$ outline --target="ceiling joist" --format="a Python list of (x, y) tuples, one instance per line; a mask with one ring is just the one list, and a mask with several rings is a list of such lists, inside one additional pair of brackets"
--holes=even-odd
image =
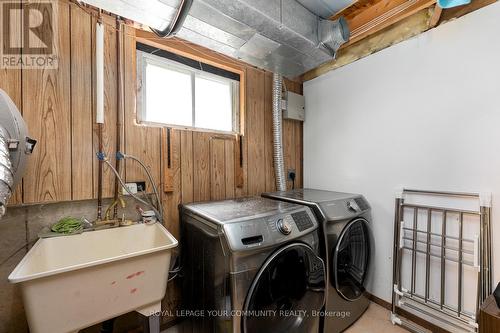
[(360, 0), (331, 17), (332, 20), (344, 15), (348, 23), (351, 32), (350, 41), (341, 47), (347, 47), (369, 36), (418, 12), (423, 9), (433, 6), (436, 2), (435, 0)]
[[(498, 1), (499, 0), (473, 0), (470, 4), (449, 9), (442, 9), (438, 6), (434, 5), (435, 1), (397, 0), (393, 1), (381, 0), (359, 0), (330, 18), (335, 19), (341, 16), (345, 17), (349, 24), (351, 31), (355, 33), (359, 31), (361, 27), (373, 21), (381, 22), (377, 24), (370, 24), (374, 27), (362, 37), (351, 34), (351, 41), (340, 48), (336, 58), (302, 75), (297, 79), (303, 82), (313, 79), (330, 71), (346, 65), (386, 48), (417, 35), (444, 23), (462, 16)], [(391, 19), (382, 20), (376, 18), (386, 17), (385, 12), (400, 6), (402, 2), (413, 3), (397, 15), (393, 15)]]

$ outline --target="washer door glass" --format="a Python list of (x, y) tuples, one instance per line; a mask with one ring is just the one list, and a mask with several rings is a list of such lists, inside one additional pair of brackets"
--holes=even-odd
[(303, 244), (291, 244), (275, 252), (264, 264), (256, 276), (250, 288), (245, 302), (242, 323), (243, 332), (251, 333), (256, 332), (310, 332), (316, 327), (319, 317), (311, 315), (313, 310), (320, 311), (324, 304), (325, 272), (325, 266), (323, 262), (313, 251), (310, 247)]
[(356, 219), (348, 224), (339, 238), (337, 244), (331, 257), (334, 270), (334, 281), (336, 289), (341, 296), (348, 300), (355, 300), (362, 296), (365, 290), (364, 285), (370, 259), (370, 237), (368, 223), (365, 219)]

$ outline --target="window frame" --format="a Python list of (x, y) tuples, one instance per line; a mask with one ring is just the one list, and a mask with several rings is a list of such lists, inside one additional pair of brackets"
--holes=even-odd
[[(202, 132), (235, 135), (244, 135), (244, 117), (245, 95), (245, 72), (243, 68), (231, 67), (216, 62), (199, 57), (190, 55), (162, 45), (161, 46), (156, 43), (146, 43), (139, 39), (138, 42), (157, 48), (203, 63), (237, 74), (240, 79), (238, 84), (234, 84), (234, 80), (225, 78), (219, 75), (197, 69), (190, 66), (137, 49), (136, 52), (137, 88), (136, 115), (136, 121), (138, 125), (157, 127), (163, 127)], [(147, 101), (146, 98), (146, 81), (144, 78), (145, 68), (149, 64), (166, 69), (180, 72), (191, 75), (192, 109), (192, 125), (190, 126), (152, 122), (146, 120)], [(195, 127), (196, 115), (195, 105), (196, 99), (196, 92), (195, 81), (197, 76), (203, 78), (225, 83), (229, 81), (231, 82), (233, 110), (232, 111), (232, 131)]]

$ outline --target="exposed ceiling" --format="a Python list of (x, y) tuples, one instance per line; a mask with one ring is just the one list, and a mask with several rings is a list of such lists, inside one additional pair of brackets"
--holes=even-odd
[[(474, 0), (470, 5), (442, 10), (436, 4), (436, 0), (194, 0), (189, 14), (177, 36), (181, 38), (259, 67), (293, 78), (301, 74), (300, 80), (308, 80), (328, 70), (341, 66), (433, 27), (448, 19), (460, 16), (498, 0)], [(168, 26), (176, 14), (181, 0), (79, 0), (94, 6), (160, 30)], [(347, 29), (340, 29), (331, 22), (345, 17), (349, 31), (347, 36)], [(341, 46), (338, 55), (341, 59), (334, 59), (332, 51), (347, 39), (350, 35), (349, 41)], [(407, 26), (406, 20), (409, 24), (414, 21), (414, 27)], [(326, 40), (336, 47), (330, 48)]]
[(330, 17), (341, 10), (355, 2), (355, 0), (299, 0), (297, 1), (310, 11), (319, 16), (326, 19)]
[[(332, 59), (341, 44), (349, 39), (348, 27), (343, 20), (332, 20), (320, 18), (295, 0), (193, 0), (187, 16), (176, 36), (180, 38), (259, 67), (290, 78), (294, 78)], [(174, 22), (181, 0), (81, 0), (86, 3), (140, 23), (148, 25), (157, 30), (163, 30)]]
[(350, 30), (350, 41), (342, 47), (346, 47), (353, 44), (407, 17), (412, 15), (421, 10), (435, 5), (437, 0), (359, 0), (333, 15), (329, 18), (334, 19), (342, 16), (347, 20)]
[[(300, 81), (307, 81), (353, 62), (398, 43), (418, 35), (428, 30), (456, 19), (469, 13), (494, 3), (499, 0), (474, 0), (470, 4), (446, 9), (442, 9), (432, 1), (418, 0), (359, 0), (330, 18), (334, 19), (341, 15), (345, 17), (351, 29), (351, 38), (349, 42), (343, 45), (339, 51), (335, 60), (329, 61), (313, 70), (306, 73), (300, 77)], [(359, 29), (364, 26), (370, 29)]]

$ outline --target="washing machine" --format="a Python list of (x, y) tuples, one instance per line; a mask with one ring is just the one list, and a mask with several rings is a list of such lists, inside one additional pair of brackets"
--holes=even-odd
[(317, 220), (310, 207), (258, 197), (246, 198), (213, 202), (194, 203), (181, 206), (182, 233), (183, 291), (183, 315), (191, 317), (194, 332), (227, 332), (262, 333), (319, 332), (321, 312), (325, 301), (326, 270), (324, 262), (319, 253), (320, 245)]
[(326, 301), (324, 315), (323, 331), (330, 333), (341, 332), (354, 323), (368, 307), (369, 301), (365, 288), (366, 281), (369, 271), (374, 242), (372, 237), (370, 207), (363, 195), (310, 189), (298, 189), (289, 191), (270, 193), (264, 193), (263, 196), (284, 202), (300, 204), (311, 208), (320, 224), (321, 238), (322, 242), (320, 254), (327, 264), (327, 276)]

